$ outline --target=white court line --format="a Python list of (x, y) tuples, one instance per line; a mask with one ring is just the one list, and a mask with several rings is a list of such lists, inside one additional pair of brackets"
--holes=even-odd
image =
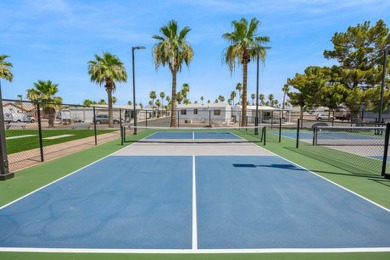
[(6, 137), (6, 140), (9, 140), (16, 139), (30, 137), (35, 136), (37, 135), (20, 135), (22, 136), (18, 136)]
[(196, 190), (196, 172), (195, 159), (195, 155), (193, 155), (192, 166), (192, 183), (193, 181), (192, 190), (192, 250), (197, 250), (198, 248), (198, 244), (197, 225), (197, 209)]
[(43, 139), (47, 140), (51, 140), (63, 138), (71, 136), (73, 136), (73, 134), (65, 134), (63, 135), (59, 135), (50, 137), (42, 138)]
[(195, 140), (195, 132), (192, 132), (192, 139)]
[(192, 249), (112, 249), (72, 248), (30, 248), (22, 247), (18, 248), (14, 247), (0, 247), (0, 252), (28, 252), (51, 253), (124, 253), (147, 254), (216, 254), (239, 253), (310, 253), (359, 253), (382, 252), (390, 252), (390, 248), (388, 247), (358, 248), (281, 248), (259, 249), (198, 249), (194, 250)]

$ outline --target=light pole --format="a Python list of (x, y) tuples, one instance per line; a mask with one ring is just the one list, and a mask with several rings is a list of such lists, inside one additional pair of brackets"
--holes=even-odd
[(132, 71), (133, 89), (133, 104), (134, 122), (134, 130), (133, 134), (136, 135), (137, 133), (137, 118), (136, 105), (135, 88), (135, 69), (134, 56), (134, 52), (137, 48), (138, 50), (143, 49), (147, 49), (143, 46), (135, 46), (137, 47), (132, 47)]
[(378, 123), (381, 123), (382, 118), (383, 102), (383, 98), (385, 85), (386, 73), (386, 66), (387, 60), (386, 62), (387, 53), (389, 49), (390, 46), (388, 46), (384, 48), (383, 53), (384, 51), (383, 64), (382, 81), (381, 90), (380, 101), (379, 114), (378, 119)]

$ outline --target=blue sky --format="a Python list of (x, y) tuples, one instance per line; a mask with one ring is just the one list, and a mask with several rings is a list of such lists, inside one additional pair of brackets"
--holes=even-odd
[[(189, 95), (191, 101), (200, 101), (200, 96), (213, 101), (221, 94), (227, 99), (237, 83), (242, 81), (241, 66), (231, 75), (227, 66), (222, 61), (222, 54), (228, 43), (221, 37), (223, 33), (232, 31), (231, 21), (245, 18), (249, 20), (254, 17), (261, 21), (258, 33), (270, 37), (269, 50), (264, 64), (260, 70), (260, 93), (267, 95), (272, 93), (280, 102), (283, 96), (281, 89), (288, 78), (302, 72), (307, 67), (313, 65), (321, 66), (332, 65), (336, 61), (323, 59), (323, 51), (332, 49), (331, 37), (337, 32), (345, 32), (347, 28), (369, 20), (372, 26), (381, 18), (390, 29), (390, 1), (376, 0), (247, 0), (243, 1), (213, 0), (167, 0), (163, 1), (103, 0), (90, 1), (72, 0), (0, 0), (0, 54), (10, 55), (9, 61), (13, 63), (14, 80), (11, 84), (2, 80), (3, 98), (16, 99), (20, 93), (26, 99), (26, 90), (33, 87), (33, 83), (39, 80), (50, 80), (59, 85), (59, 94), (65, 103), (81, 104), (85, 99), (98, 100), (108, 98), (104, 88), (92, 83), (87, 72), (87, 63), (97, 54), (101, 55), (105, 51), (111, 52), (119, 57), (125, 65), (128, 73), (128, 83), (117, 84), (117, 90), (114, 94), (118, 100), (117, 104), (125, 104), (132, 99), (132, 75), (131, 46), (145, 46), (147, 50), (139, 50), (135, 52), (136, 74), (137, 102), (148, 103), (150, 90), (155, 90), (158, 94), (162, 91), (169, 95), (171, 90), (171, 76), (168, 67), (161, 67), (156, 72), (153, 61), (152, 52), (155, 41), (151, 36), (159, 34), (159, 28), (172, 19), (176, 20), (181, 28), (188, 26), (192, 29), (188, 35), (188, 40), (194, 50), (194, 58), (189, 68), (184, 67), (177, 79), (179, 89), (183, 83), (188, 83), (191, 89)], [(248, 94), (255, 93), (256, 79), (256, 62), (249, 64)]]

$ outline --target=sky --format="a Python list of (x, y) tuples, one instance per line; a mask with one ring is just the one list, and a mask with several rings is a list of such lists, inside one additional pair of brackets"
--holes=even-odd
[[(333, 50), (331, 39), (336, 32), (346, 32), (348, 27), (370, 21), (372, 26), (381, 18), (390, 29), (390, 1), (376, 0), (243, 0), (230, 1), (226, 0), (167, 0), (161, 1), (141, 0), (0, 0), (0, 55), (9, 55), (8, 61), (13, 64), (12, 72), (14, 76), (12, 83), (1, 80), (3, 99), (17, 99), (19, 95), (23, 95), (23, 99), (27, 99), (27, 89), (31, 89), (38, 80), (49, 80), (58, 85), (59, 91), (56, 95), (62, 97), (64, 103), (73, 104), (82, 104), (85, 99), (96, 101), (108, 98), (104, 87), (91, 82), (88, 73), (88, 61), (93, 60), (96, 53), (101, 56), (104, 52), (109, 52), (117, 56), (124, 64), (127, 71), (128, 79), (126, 83), (118, 83), (114, 95), (117, 99), (117, 104), (127, 104), (129, 100), (133, 100), (133, 82), (131, 50), (133, 46), (146, 46), (145, 50), (135, 50), (135, 70), (136, 102), (148, 105), (150, 91), (164, 92), (171, 97), (171, 74), (168, 67), (155, 68), (152, 52), (156, 41), (151, 36), (160, 34), (159, 29), (173, 19), (177, 21), (180, 29), (187, 25), (191, 30), (187, 36), (187, 40), (195, 52), (190, 67), (183, 66), (182, 70), (177, 76), (177, 86), (179, 90), (184, 82), (190, 85), (189, 100), (201, 102), (200, 97), (213, 102), (220, 94), (227, 100), (238, 82), (242, 82), (242, 67), (238, 67), (234, 72), (230, 73), (228, 66), (223, 63), (223, 51), (228, 47), (228, 43), (221, 35), (233, 31), (232, 20), (257, 18), (261, 22), (257, 34), (270, 37), (265, 63), (260, 66), (259, 93), (267, 96), (272, 93), (281, 103), (283, 96), (282, 88), (286, 81), (309, 66), (329, 66), (336, 64), (336, 60), (328, 60), (323, 57), (323, 50)], [(251, 94), (256, 92), (256, 62), (252, 61), (248, 67), (248, 101)]]

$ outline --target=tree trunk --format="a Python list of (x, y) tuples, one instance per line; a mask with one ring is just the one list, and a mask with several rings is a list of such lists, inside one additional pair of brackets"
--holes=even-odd
[(171, 121), (170, 125), (171, 127), (175, 127), (177, 126), (176, 121), (176, 72), (172, 71), (171, 70), (172, 76), (172, 89), (171, 98), (172, 96), (171, 103)]
[(245, 60), (244, 59), (243, 66), (243, 84), (242, 105), (242, 117), (241, 126), (247, 126), (247, 78), (248, 66), (248, 62)]
[(108, 104), (109, 120), (109, 128), (113, 128), (114, 127), (113, 122), (113, 115), (112, 98), (112, 88), (110, 87), (106, 87), (106, 89), (108, 96)]

